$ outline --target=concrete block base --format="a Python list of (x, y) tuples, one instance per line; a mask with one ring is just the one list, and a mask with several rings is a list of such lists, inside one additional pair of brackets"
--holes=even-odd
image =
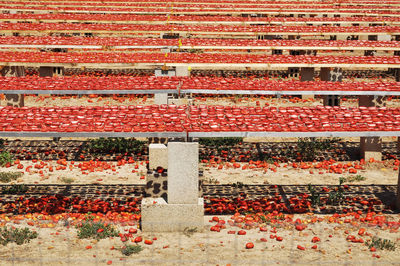
[(165, 144), (150, 144), (149, 147), (149, 169), (156, 169), (157, 167), (161, 167), (165, 169), (169, 168), (168, 167), (168, 150)]
[(163, 198), (144, 198), (141, 203), (142, 231), (145, 232), (183, 232), (187, 228), (189, 229), (196, 228), (199, 233), (204, 230), (204, 202), (203, 198), (198, 198), (198, 204), (167, 204)]
[(380, 152), (364, 152), (364, 156), (362, 157), (366, 160), (364, 161), (369, 161), (372, 157), (374, 160), (375, 161), (382, 161), (382, 153)]
[(375, 161), (381, 161), (382, 159), (382, 153), (381, 138), (377, 137), (361, 137), (360, 140), (360, 149), (361, 157), (365, 159), (365, 161), (369, 161), (372, 157)]

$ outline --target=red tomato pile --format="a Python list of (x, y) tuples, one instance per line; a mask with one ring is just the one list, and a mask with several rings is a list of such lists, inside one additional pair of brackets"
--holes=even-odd
[[(325, 188), (320, 191), (321, 195), (320, 201), (322, 205), (318, 209), (312, 206), (310, 197), (307, 193), (302, 193), (292, 196), (288, 200), (288, 206), (277, 192), (273, 198), (272, 196), (254, 199), (247, 199), (240, 197), (235, 198), (221, 197), (205, 197), (205, 213), (223, 215), (237, 213), (245, 213), (250, 212), (254, 213), (261, 212), (268, 212), (301, 213), (313, 212), (318, 210), (323, 213), (334, 213), (338, 211), (329, 204), (329, 198), (328, 194), (329, 190)], [(385, 211), (391, 210), (393, 206), (385, 206), (380, 199), (370, 196), (362, 196), (346, 195), (343, 200), (343, 204), (345, 207), (340, 210), (344, 214), (349, 213), (353, 213), (356, 209), (366, 213), (375, 211), (375, 209), (384, 206)], [(349, 187), (345, 186), (345, 190)]]
[(130, 24), (75, 24), (65, 23), (61, 24), (55, 23), (40, 23), (36, 24), (26, 23), (2, 23), (0, 26), (0, 30), (31, 31), (45, 31), (49, 30), (54, 31), (66, 31), (70, 32), (77, 31), (115, 31), (138, 32), (167, 32), (171, 30), (181, 32), (189, 32), (193, 33), (198, 32), (216, 32), (220, 33), (225, 32), (245, 32), (268, 33), (324, 33), (337, 32), (344, 33), (365, 32), (370, 33), (389, 32), (398, 33), (400, 30), (400, 26), (376, 26), (372, 27), (366, 26), (349, 26), (345, 27), (333, 26), (270, 26), (258, 25), (248, 26), (234, 25), (183, 25), (179, 24), (171, 25)]
[(288, 91), (400, 91), (400, 82), (377, 81), (375, 82), (353, 82), (297, 81), (293, 80), (287, 81), (281, 81), (265, 79), (255, 79), (251, 80), (242, 78), (204, 77), (165, 77), (143, 76), (134, 77), (132, 76), (109, 76), (105, 77), (83, 76), (45, 77), (29, 76), (23, 77), (0, 77), (0, 85), (3, 90), (134, 90), (150, 90), (177, 90), (179, 85), (181, 93), (189, 92), (192, 90), (209, 90), (220, 91), (227, 90)]
[(1, 205), (0, 213), (26, 214), (27, 213), (40, 213), (46, 215), (65, 213), (100, 213), (104, 214), (111, 213), (121, 213), (125, 212), (136, 213), (140, 212), (140, 198), (127, 198), (123, 200), (117, 199), (106, 200), (96, 199), (85, 199), (78, 197), (70, 197), (59, 195), (55, 195), (53, 196), (47, 196), (35, 197), (21, 196), (12, 201), (4, 199), (0, 199), (0, 207)]
[[(191, 3), (186, 3), (182, 2), (174, 3), (174, 7), (181, 9), (182, 8), (200, 8), (204, 9), (217, 8), (225, 9), (242, 7), (245, 8), (278, 8), (282, 11), (282, 5), (288, 8), (293, 6), (304, 9), (331, 9), (345, 10), (349, 9), (352, 10), (375, 9), (373, 10), (388, 9), (379, 5), (370, 5), (367, 7), (363, 5), (356, 5), (358, 4), (350, 5), (345, 3), (340, 5), (340, 9), (338, 6), (328, 2), (323, 2), (323, 4), (319, 4), (307, 2), (299, 2), (295, 4), (293, 3), (281, 1), (272, 3), (270, 4), (266, 2), (250, 3), (235, 1), (235, 5), (231, 2), (211, 2)], [(166, 7), (166, 4), (158, 3), (150, 3), (152, 2), (142, 3), (127, 2), (112, 1), (114, 2), (97, 4), (95, 6), (106, 7), (131, 7), (129, 8), (144, 7), (150, 8), (159, 7)], [(89, 1), (71, 2), (54, 1), (51, 6), (61, 6), (59, 7), (69, 6), (73, 7), (78, 6), (92, 7), (95, 5)], [(46, 2), (33, 2), (28, 5), (31, 6), (41, 6), (46, 5)], [(8, 1), (6, 5), (19, 5), (22, 3), (15, 1)]]
[(0, 53), (1, 62), (60, 63), (68, 63), (72, 64), (81, 63), (124, 63), (128, 64), (137, 63), (184, 63), (188, 64), (195, 63), (215, 63), (260, 64), (321, 64), (325, 65), (338, 64), (396, 64), (400, 64), (400, 58), (397, 56), (341, 56), (328, 55), (322, 56), (300, 55), (296, 56), (288, 55), (245, 54), (219, 53), (169, 53), (167, 57), (164, 53), (148, 53), (142, 52), (132, 53), (128, 53), (115, 52), (111, 53), (101, 52), (84, 52), (59, 53), (37, 52), (14, 52), (6, 51)]
[[(216, 22), (220, 21), (239, 22), (282, 22), (286, 23), (295, 22), (337, 22), (342, 21), (361, 22), (365, 21), (366, 22), (396, 22), (400, 21), (399, 17), (362, 16), (352, 17), (291, 17), (253, 17), (231, 16), (215, 15), (211, 16), (189, 15), (178, 15), (180, 16), (170, 15), (169, 22), (176, 21), (203, 21)], [(103, 21), (123, 21), (127, 22), (132, 21), (156, 21), (165, 22), (165, 15), (147, 15), (125, 14), (82, 14), (76, 13), (30, 14), (4, 14), (0, 14), (0, 19), (16, 19), (21, 20), (25, 19), (50, 20), (83, 20), (81, 21), (89, 20), (93, 20), (100, 24)], [(37, 3), (35, 2), (31, 2), (30, 4)], [(267, 5), (271, 5), (270, 1)], [(340, 7), (344, 7), (342, 3)], [(129, 4), (125, 2), (124, 5)]]
[[(29, 10), (61, 10), (71, 12), (71, 11), (110, 12), (124, 12), (129, 13), (136, 12), (163, 13), (170, 14), (171, 10), (170, 6), (159, 4), (160, 5), (150, 6), (143, 5), (136, 7), (102, 7), (75, 5), (70, 6), (60, 5), (53, 5), (27, 6), (18, 2), (14, 4), (6, 4), (0, 5), (0, 8), (7, 9), (25, 9), (29, 8)], [(387, 10), (377, 7), (377, 9), (372, 9), (368, 6), (352, 7), (347, 8), (340, 6), (322, 6), (317, 10), (326, 13), (352, 13), (357, 12), (360, 14), (399, 14), (400, 12), (392, 10)], [(223, 11), (224, 13), (251, 12), (256, 13), (260, 11), (260, 7), (257, 5), (253, 5), (252, 8), (242, 9), (239, 8), (235, 5), (230, 7), (226, 6), (222, 11), (214, 5), (204, 8), (195, 4), (186, 4), (178, 9), (180, 13), (191, 13), (201, 8), (201, 12), (215, 12), (220, 13)], [(282, 6), (274, 7), (267, 7), (262, 9), (263, 12), (294, 12), (307, 13), (315, 10), (315, 6), (302, 6), (297, 5), (294, 7), (288, 7), (282, 10)]]
[(85, 107), (81, 106), (63, 107), (0, 107), (0, 131), (59, 132), (204, 132), (245, 131), (254, 132), (258, 131), (271, 132), (304, 132), (345, 131), (400, 131), (400, 108), (368, 107), (355, 108), (322, 106), (310, 107), (288, 107), (278, 108), (274, 107), (212, 106), (201, 105), (197, 106), (156, 105), (148, 106), (136, 106), (91, 106)]

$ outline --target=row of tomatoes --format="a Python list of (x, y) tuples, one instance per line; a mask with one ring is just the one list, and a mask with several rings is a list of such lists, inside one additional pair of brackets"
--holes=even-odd
[[(140, 211), (140, 199), (131, 197), (124, 199), (85, 199), (77, 196), (73, 197), (58, 195), (51, 196), (31, 197), (25, 196), (21, 196), (13, 200), (3, 199), (0, 200), (0, 213), (24, 214), (28, 213), (55, 214), (68, 212), (75, 213), (90, 213), (127, 212), (136, 213)], [(289, 197), (287, 205), (280, 195), (260, 198), (256, 199), (234, 198), (213, 198), (205, 197), (205, 214), (217, 214), (250, 213), (280, 212), (289, 213), (306, 213), (315, 210), (311, 205), (310, 195), (304, 193)], [(365, 212), (373, 212), (375, 206), (381, 206), (382, 202), (378, 199), (361, 196), (346, 196), (343, 201), (344, 208), (342, 213), (350, 213), (355, 210), (360, 209)], [(322, 196), (321, 201), (324, 206), (320, 207), (320, 211), (333, 212), (336, 210), (327, 208), (328, 196)]]
[[(268, 23), (278, 22), (285, 23), (292, 22), (296, 23), (303, 22), (344, 22), (348, 21), (353, 22), (380, 22), (384, 21), (385, 23), (392, 22), (396, 22), (400, 21), (399, 17), (364, 16), (350, 17), (268, 17), (253, 17), (231, 16), (216, 15), (212, 16), (202, 15), (180, 15), (178, 16), (170, 14), (169, 18), (169, 22), (176, 21), (182, 22), (189, 21), (208, 21), (218, 23), (219, 21), (240, 22), (260, 22), (260, 21)], [(0, 13), (0, 19), (41, 20), (61, 20), (88, 21), (93, 20), (97, 22), (106, 21), (118, 22), (121, 21), (127, 22), (132, 21), (132, 22), (141, 21), (156, 21), (165, 22), (166, 20), (165, 15), (151, 15), (129, 14), (87, 14), (71, 13), (33, 14), (8, 14)]]
[[(383, 9), (387, 9), (387, 7), (379, 5), (367, 5), (369, 6), (353, 4), (349, 5), (344, 4), (338, 5), (331, 3), (327, 3), (319, 4), (306, 2), (298, 3), (289, 2), (269, 3), (265, 2), (257, 3), (235, 2), (217, 2), (211, 3), (207, 2), (197, 3), (188, 3), (182, 2), (174, 3), (173, 7), (178, 9), (185, 8), (221, 8), (221, 9), (242, 7), (243, 8), (282, 8), (282, 5), (289, 8), (292, 6), (296, 6), (297, 8), (328, 9), (362, 9), (372, 9), (376, 10)], [(49, 6), (58, 6), (62, 7), (69, 6), (80, 6), (93, 7), (93, 5), (100, 7), (129, 7), (133, 8), (140, 7), (167, 7), (167, 4), (150, 2), (145, 3), (125, 2), (111, 2), (93, 3), (89, 1), (72, 2), (70, 1), (66, 2), (56, 1)], [(37, 1), (39, 2), (30, 2), (28, 6), (47, 6), (48, 2)], [(8, 1), (7, 5), (21, 5), (21, 2), (17, 1)]]
[[(205, 212), (208, 214), (214, 214), (223, 215), (237, 213), (260, 213), (270, 212), (299, 213), (304, 213), (316, 211), (318, 210), (324, 213), (334, 213), (339, 210), (329, 204), (329, 198), (327, 193), (325, 190), (320, 199), (321, 205), (320, 207), (313, 207), (311, 202), (310, 195), (305, 193), (301, 193), (291, 197), (288, 200), (288, 204), (286, 204), (281, 195), (279, 195), (254, 199), (236, 198), (227, 198), (223, 197), (219, 198), (209, 198), (205, 197)], [(380, 208), (383, 204), (379, 199), (371, 197), (361, 196), (345, 196), (342, 201), (341, 206), (343, 207), (340, 212), (349, 213), (359, 210), (366, 212), (372, 212)], [(385, 210), (390, 210), (392, 206), (385, 206)]]
[[(16, 4), (11, 4), (7, 5), (7, 2), (0, 6), (0, 8), (7, 9), (18, 9), (41, 10), (56, 10), (60, 13), (60, 10), (69, 12), (73, 11), (98, 12), (124, 12), (128, 13), (135, 12), (147, 12), (153, 14), (155, 13), (160, 14), (170, 14), (173, 9), (171, 6), (149, 7), (101, 7), (75, 6), (52, 5), (30, 6), (25, 6), (27, 5), (22, 3)], [(400, 12), (393, 10), (381, 10), (369, 9), (369, 7), (354, 8), (344, 9), (340, 5), (340, 9), (331, 7), (319, 9), (318, 12), (329, 13), (354, 13), (356, 12), (360, 14), (399, 14)], [(260, 8), (238, 8), (236, 6), (229, 8), (229, 7), (221, 9), (212, 7), (206, 8), (202, 8), (200, 12), (217, 12), (217, 14), (226, 14), (238, 12), (255, 13), (260, 12)], [(262, 12), (278, 12), (280, 13), (284, 12), (291, 13), (296, 12), (307, 13), (314, 10), (314, 6), (302, 6), (304, 7), (282, 9), (282, 7), (276, 8), (262, 8)], [(184, 13), (197, 13), (199, 9), (195, 7), (181, 7), (176, 9), (175, 14)]]
[(18, 52), (4, 51), (0, 53), (1, 62), (20, 62), (43, 63), (115, 63), (183, 63), (187, 64), (196, 63), (219, 63), (256, 64), (320, 64), (328, 66), (332, 64), (368, 64), (372, 65), (379, 64), (400, 64), (400, 56), (338, 56), (330, 55), (320, 56), (300, 55), (296, 56), (288, 55), (244, 54), (218, 53), (171, 53), (167, 54), (161, 53), (147, 53), (143, 52), (131, 53), (127, 53), (115, 52), (111, 53), (103, 52), (90, 52), (80, 53), (76, 52), (64, 53), (36, 52)]
[(132, 77), (134, 76), (108, 76), (104, 77), (84, 76), (45, 77), (33, 76), (26, 76), (24, 77), (0, 77), (0, 85), (3, 90), (132, 90), (132, 94), (137, 90), (148, 90), (150, 94), (154, 90), (177, 90), (179, 86), (181, 93), (185, 93), (185, 90), (212, 90), (216, 91), (220, 90), (273, 91), (400, 91), (400, 82), (392, 82), (379, 80), (374, 82), (341, 82), (319, 81), (278, 80), (266, 79), (250, 79), (230, 77), (229, 78), (217, 77), (166, 77), (144, 76)]
[(124, 31), (147, 32), (168, 32), (172, 29), (174, 31), (197, 32), (244, 32), (267, 33), (319, 33), (335, 33), (339, 32), (344, 33), (370, 33), (385, 32), (398, 33), (400, 30), (400, 26), (349, 26), (345, 27), (335, 26), (269, 26), (259, 25), (245, 26), (237, 25), (233, 26), (229, 25), (182, 25), (178, 24), (174, 25), (160, 25), (138, 24), (74, 24), (70, 23), (66, 24), (50, 23), (41, 23), (37, 24), (27, 23), (4, 23), (0, 25), (0, 30), (15, 30), (22, 31), (26, 30), (35, 31), (59, 30), (66, 31)]
[(153, 132), (195, 132), (256, 131), (289, 132), (298, 131), (302, 132), (329, 131), (394, 131), (399, 130), (400, 126), (399, 118), (400, 112), (399, 108), (384, 108), (366, 107), (354, 108), (322, 106), (312, 107), (290, 107), (277, 109), (276, 107), (212, 106), (203, 105), (195, 106), (158, 105), (144, 106), (118, 106), (104, 107), (100, 106), (82, 107), (24, 107), (18, 108), (9, 106), (0, 108), (0, 130), (5, 131), (31, 131), (54, 132)]
[(79, 37), (43, 36), (0, 36), (0, 44), (21, 45), (83, 45), (104, 46), (117, 48), (122, 49), (122, 46), (226, 46), (230, 47), (241, 46), (260, 46), (271, 47), (277, 49), (280, 47), (295, 47), (299, 48), (306, 47), (329, 47), (333, 50), (340, 47), (342, 49), (345, 47), (398, 47), (398, 42), (394, 41), (375, 41), (355, 40), (351, 41), (307, 40), (266, 40), (244, 39), (203, 39), (199, 38), (193, 39), (181, 39), (177, 40), (171, 39), (149, 38), (136, 38), (114, 37), (93, 37), (91, 38)]
[(0, 213), (26, 214), (27, 213), (40, 213), (44, 215), (64, 213), (101, 213), (106, 214), (110, 212), (113, 213), (122, 213), (127, 212), (132, 213), (136, 213), (140, 212), (140, 199), (136, 198), (127, 198), (123, 200), (119, 199), (104, 200), (98, 199), (84, 199), (80, 197), (69, 197), (56, 194), (57, 195), (51, 196), (31, 197), (21, 196), (13, 200), (0, 199)]

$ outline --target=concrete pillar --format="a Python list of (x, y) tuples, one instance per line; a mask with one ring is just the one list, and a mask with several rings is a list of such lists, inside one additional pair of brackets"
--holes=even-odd
[[(304, 67), (300, 69), (300, 75), (301, 81), (313, 81), (314, 79), (314, 73), (315, 69), (312, 67)], [(307, 95), (303, 94), (302, 97), (302, 99), (314, 99), (314, 95), (311, 94)]]
[(147, 232), (181, 232), (185, 230), (194, 228), (198, 231), (204, 231), (204, 201), (199, 195), (198, 143), (178, 142), (170, 142), (168, 145), (168, 202), (163, 198), (143, 198), (141, 206), (142, 224), (142, 231)]
[(301, 81), (313, 81), (314, 79), (314, 68), (312, 67), (302, 67), (300, 70)]
[(172, 76), (176, 76), (176, 71), (172, 69), (171, 70), (167, 70), (157, 69), (155, 71), (155, 76), (157, 77), (166, 76), (170, 77)]
[(42, 77), (48, 77), (59, 76), (63, 76), (65, 71), (64, 67), (62, 66), (54, 66), (56, 67), (50, 66), (42, 66), (40, 67), (39, 68), (39, 76)]
[(383, 98), (382, 96), (364, 95), (360, 95), (359, 98), (359, 106), (369, 107), (373, 107), (375, 106), (380, 107), (384, 106)]
[(176, 76), (182, 77), (186, 77), (190, 76), (190, 72), (188, 67), (184, 66), (177, 66), (176, 69)]
[[(18, 77), (25, 76), (25, 67), (23, 66), (5, 66), (7, 67), (3, 67), (0, 71), (1, 76), (12, 77)], [(24, 105), (24, 95), (22, 94), (5, 94), (5, 98), (7, 106), (23, 107)]]
[(52, 77), (53, 75), (53, 67), (50, 67), (43, 66), (39, 67), (39, 76), (42, 77)]
[(198, 175), (199, 177), (198, 162), (199, 158), (198, 143), (172, 142), (168, 144), (168, 203), (175, 204), (196, 204), (198, 201)]
[[(342, 70), (339, 68), (334, 68), (322, 67), (320, 73), (320, 80), (323, 81), (341, 82), (343, 78), (342, 74)], [(326, 106), (339, 106), (340, 104), (340, 97), (337, 95), (327, 95), (323, 96), (323, 104)]]
[(398, 137), (397, 140), (397, 150), (400, 151), (400, 137)]
[(289, 67), (288, 70), (288, 77), (298, 77), (299, 75), (299, 68), (293, 67)]
[(395, 69), (394, 73), (396, 82), (400, 82), (400, 69)]
[[(377, 137), (361, 137), (360, 140), (360, 156), (367, 161), (368, 161), (372, 158), (376, 161), (381, 161), (382, 159), (382, 155), (381, 138)], [(384, 97), (376, 97), (369, 95), (362, 95), (364, 96), (359, 96), (359, 106), (369, 107), (378, 106), (380, 105), (379, 102), (382, 104), (382, 98)]]
[(164, 104), (168, 104), (168, 93), (155, 93), (154, 96), (154, 104), (160, 105)]
[(361, 137), (360, 140), (360, 151), (361, 157), (367, 161), (368, 161), (372, 158), (376, 161), (381, 161), (382, 159), (382, 153), (381, 138), (379, 137)]
[(161, 167), (165, 169), (168, 169), (168, 153), (167, 146), (163, 144), (150, 144), (149, 147), (149, 170), (156, 169), (157, 167)]

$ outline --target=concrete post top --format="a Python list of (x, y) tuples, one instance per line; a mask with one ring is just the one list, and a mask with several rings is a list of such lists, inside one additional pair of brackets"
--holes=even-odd
[(189, 146), (195, 147), (199, 145), (199, 143), (197, 142), (170, 142), (169, 141), (168, 146), (176, 147), (185, 145), (183, 146), (191, 147)]
[(151, 148), (167, 148), (165, 144), (155, 143), (153, 143), (148, 146)]

